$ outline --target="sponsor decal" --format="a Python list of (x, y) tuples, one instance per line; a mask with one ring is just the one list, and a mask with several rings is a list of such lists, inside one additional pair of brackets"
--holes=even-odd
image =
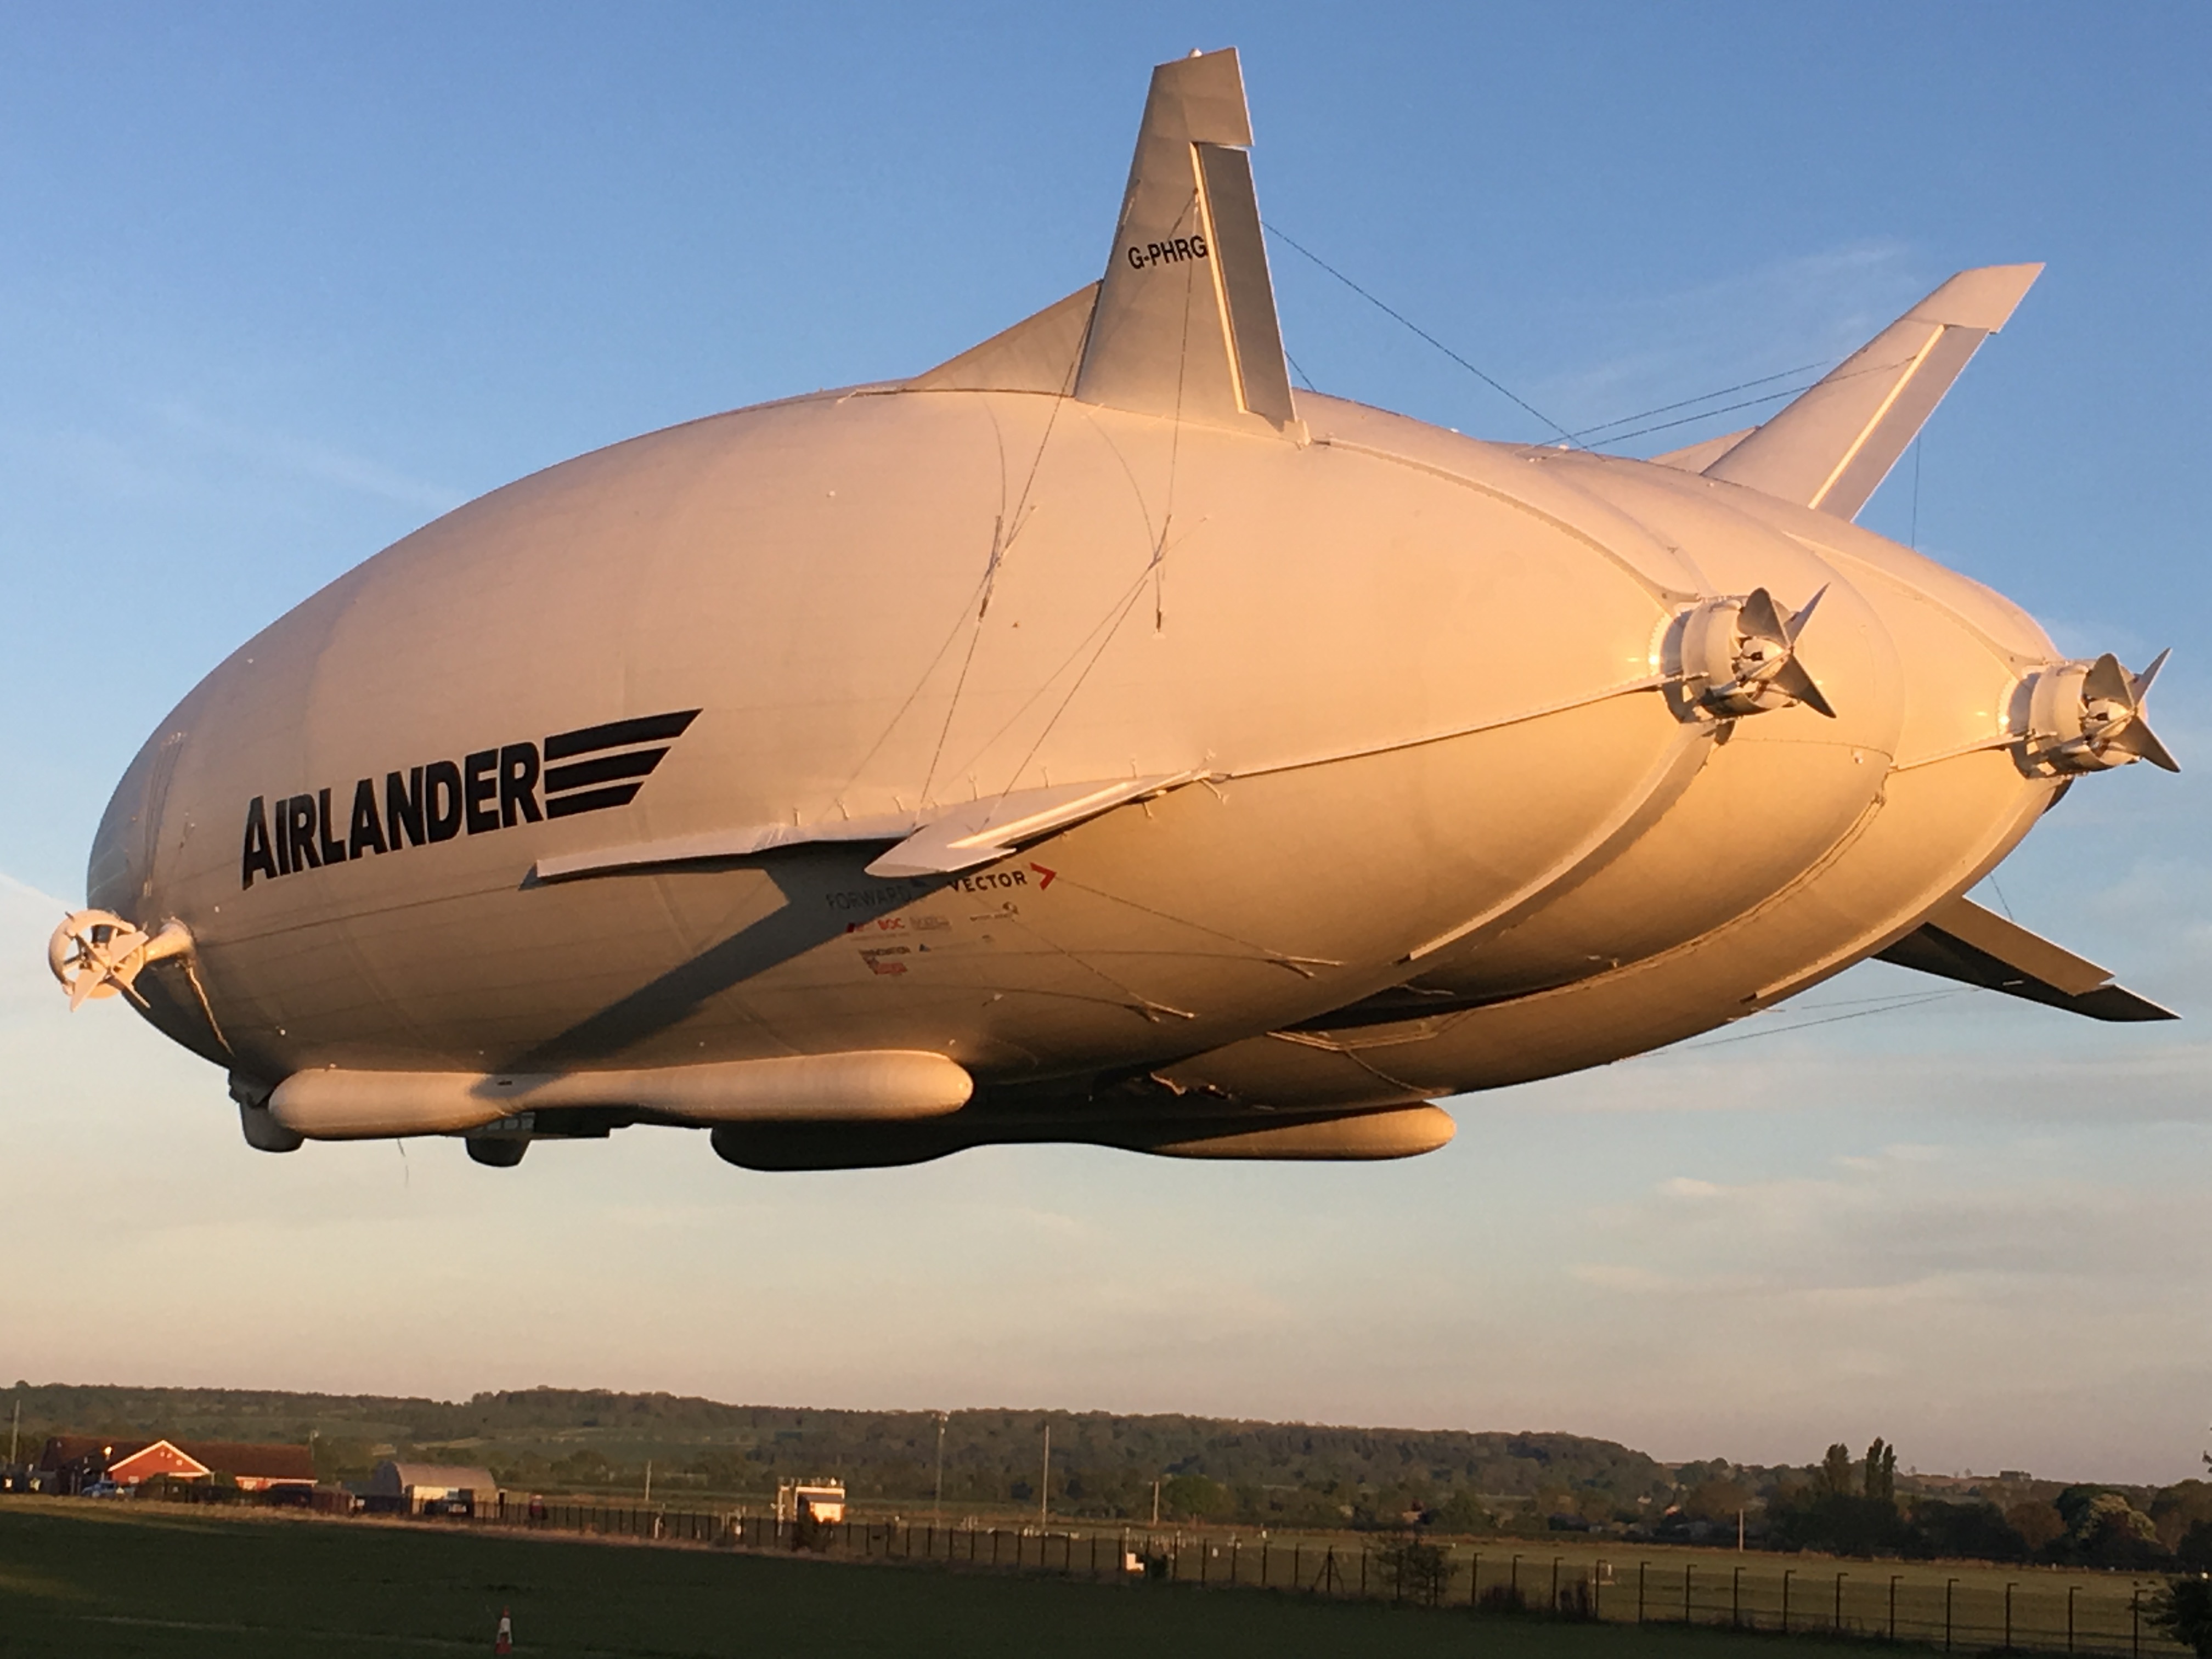
[(276, 798), (255, 796), (246, 808), (241, 859), (241, 885), (250, 890), (257, 877), (275, 878), (386, 853), (629, 805), (700, 711), (691, 709), (616, 721), (468, 753), (459, 760), (442, 759), (385, 773), (382, 781), (362, 776), (351, 787), (349, 808), (343, 786)]
[(971, 894), (989, 892), (1004, 889), (1024, 888), (1029, 885), (1028, 874), (1022, 870), (988, 870), (975, 875), (955, 878), (950, 885), (957, 890)]
[(1125, 258), (1132, 269), (1142, 270), (1164, 264), (1171, 264), (1210, 258), (1206, 242), (1202, 234), (1141, 244), (1131, 244), (1125, 250)]

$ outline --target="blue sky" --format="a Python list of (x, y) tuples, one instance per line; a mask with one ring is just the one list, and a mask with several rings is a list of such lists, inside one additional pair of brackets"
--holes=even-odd
[[(2205, 292), (2212, 14), (2185, 5), (936, 8), (16, 6), (0, 22), (0, 1067), (9, 1168), (36, 1173), (0, 1216), (0, 1374), (450, 1392), (550, 1380), (827, 1404), (1045, 1404), (1601, 1432), (1666, 1455), (1794, 1459), (1884, 1433), (1918, 1465), (2169, 1479), (2192, 1472), (2212, 1401), (2212, 1248), (2201, 1218), (2211, 1152), (2212, 880), (2193, 830), (2205, 809), (2208, 587), (2197, 501), (2212, 396)], [(1869, 966), (1758, 1023), (1606, 1072), (1462, 1103), (1455, 1146), (1402, 1167), (1207, 1169), (1065, 1148), (987, 1152), (911, 1172), (770, 1178), (725, 1169), (696, 1137), (639, 1130), (604, 1146), (540, 1148), (514, 1176), (478, 1170), (447, 1142), (248, 1153), (213, 1074), (106, 1004), (67, 1019), (37, 957), (116, 775), (159, 716), (233, 645), (342, 571), (446, 507), (579, 451), (720, 408), (925, 368), (1098, 274), (1151, 64), (1228, 43), (1243, 51), (1265, 216), (1554, 418), (1577, 428), (1843, 354), (1957, 267), (2039, 258), (2051, 269), (1864, 517), (2026, 603), (2070, 650), (2178, 651), (2156, 708), (2182, 779), (2135, 769), (2079, 787), (1998, 877), (2005, 904), (2191, 1017), (2166, 1028), (2106, 1028), (1967, 993), (1897, 1012), (1869, 1001), (1936, 986)], [(1279, 243), (1274, 262), (1289, 350), (1316, 385), (1482, 434), (1540, 437), (1528, 416)], [(826, 1216), (828, 1242), (799, 1255), (793, 1228)], [(1648, 452), (1742, 421), (1653, 434)]]

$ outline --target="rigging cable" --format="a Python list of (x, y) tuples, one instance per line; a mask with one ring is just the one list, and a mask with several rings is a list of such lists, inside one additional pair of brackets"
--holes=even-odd
[(1262, 227), (1295, 251), (1475, 376), (1501, 395), (1557, 433), (1571, 447), (1576, 442), (1574, 434), (1405, 316), (1316, 254), (1273, 223)]

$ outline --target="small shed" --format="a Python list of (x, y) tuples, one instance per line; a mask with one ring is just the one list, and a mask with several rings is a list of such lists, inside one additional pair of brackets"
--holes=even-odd
[(386, 1460), (376, 1466), (362, 1492), (374, 1507), (415, 1514), (434, 1511), (485, 1514), (495, 1507), (501, 1492), (497, 1482), (488, 1468), (408, 1462)]
[(836, 1480), (780, 1481), (777, 1492), (775, 1516), (778, 1522), (794, 1522), (803, 1517), (817, 1524), (835, 1526), (843, 1522), (848, 1498), (844, 1483)]

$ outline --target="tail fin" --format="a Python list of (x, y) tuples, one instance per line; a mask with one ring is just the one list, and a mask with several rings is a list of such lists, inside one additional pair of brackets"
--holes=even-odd
[(1984, 267), (1954, 276), (1832, 373), (1705, 469), (1705, 475), (1738, 483), (1843, 518), (1853, 518), (1869, 500), (1987, 336), (2002, 327), (2044, 268), (2040, 264)]
[(1295, 417), (1247, 151), (1252, 138), (1237, 55), (1232, 48), (1164, 64), (1154, 74), (1115, 239), (1073, 393), (1080, 401), (1212, 423), (1285, 428)]

